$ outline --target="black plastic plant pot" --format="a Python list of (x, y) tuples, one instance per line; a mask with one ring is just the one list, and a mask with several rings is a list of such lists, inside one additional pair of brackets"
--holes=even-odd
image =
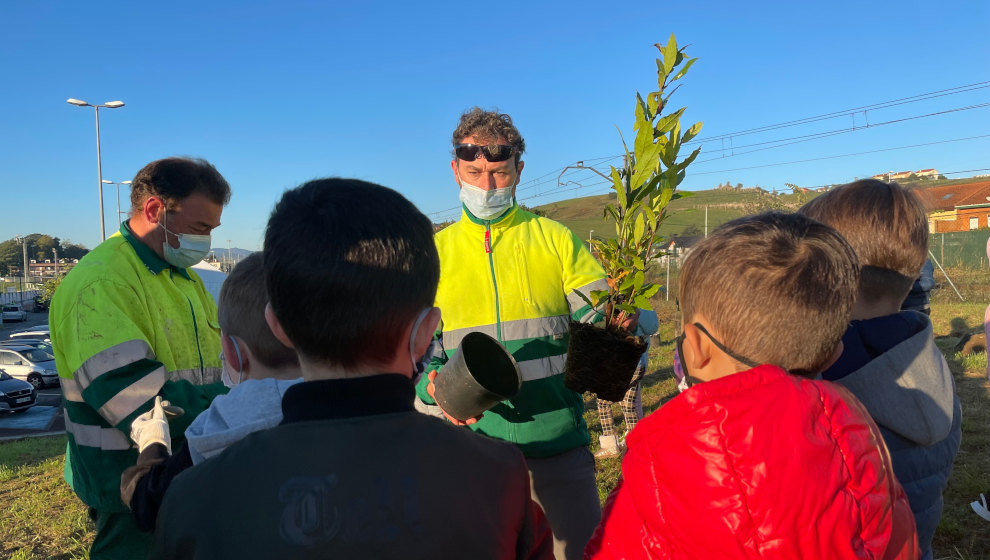
[(629, 387), (641, 356), (647, 350), (648, 346), (644, 338), (600, 328), (593, 325), (571, 321), (564, 381), (567, 388), (579, 393), (590, 391), (602, 399), (613, 402), (621, 401)]
[(509, 352), (494, 338), (479, 332), (472, 332), (465, 336), (456, 351), (434, 380), (436, 401), (447, 414), (462, 421), (478, 416), (496, 404), (516, 396), (521, 388), (521, 378), (517, 364)]

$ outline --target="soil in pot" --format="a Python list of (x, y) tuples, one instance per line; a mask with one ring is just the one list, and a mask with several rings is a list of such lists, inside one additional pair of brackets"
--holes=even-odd
[(590, 391), (602, 399), (614, 402), (621, 401), (629, 386), (640, 358), (649, 346), (644, 338), (597, 327), (591, 324), (580, 323), (572, 321), (570, 325), (570, 333), (567, 357), (565, 367), (565, 386), (572, 390), (580, 393)]

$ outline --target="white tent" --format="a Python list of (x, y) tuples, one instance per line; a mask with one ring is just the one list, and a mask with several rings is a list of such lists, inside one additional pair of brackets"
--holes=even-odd
[(216, 302), (218, 303), (221, 287), (227, 275), (216, 266), (205, 261), (201, 261), (192, 267), (200, 276), (208, 292), (210, 292)]

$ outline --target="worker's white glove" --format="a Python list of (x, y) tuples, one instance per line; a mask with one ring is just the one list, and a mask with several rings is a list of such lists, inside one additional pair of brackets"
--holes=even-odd
[(130, 437), (137, 445), (140, 452), (144, 451), (148, 446), (157, 443), (165, 446), (169, 454), (171, 454), (171, 439), (161, 396), (157, 396), (154, 405), (151, 410), (138, 416), (132, 423)]

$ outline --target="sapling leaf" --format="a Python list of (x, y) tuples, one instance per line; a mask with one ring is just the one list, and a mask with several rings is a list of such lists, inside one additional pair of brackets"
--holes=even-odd
[(663, 287), (659, 284), (649, 284), (643, 286), (642, 290), (641, 295), (646, 298), (650, 298), (654, 295)]
[(662, 51), (664, 55), (664, 70), (668, 75), (674, 67), (678, 50), (677, 51), (676, 40), (673, 33), (670, 37), (666, 46)]
[(694, 63), (694, 62), (698, 60), (697, 58), (692, 58), (687, 61), (681, 69), (677, 72), (671, 81), (676, 81), (683, 77)]

